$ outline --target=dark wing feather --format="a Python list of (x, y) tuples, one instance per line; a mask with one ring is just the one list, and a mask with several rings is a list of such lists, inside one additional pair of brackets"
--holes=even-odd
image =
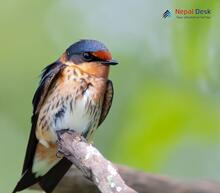
[(62, 62), (57, 61), (57, 62), (51, 64), (44, 68), (41, 76), (41, 80), (37, 89), (35, 93), (32, 101), (33, 107), (33, 112), (34, 114), (38, 113), (40, 108), (44, 101), (48, 92), (49, 91), (52, 84), (59, 74), (59, 73), (65, 66), (65, 64), (60, 63)]
[(38, 118), (39, 111), (47, 95), (53, 84), (56, 80), (59, 74), (65, 66), (65, 65), (58, 61), (54, 63), (53, 63), (45, 68), (42, 73), (41, 80), (33, 98), (33, 102), (32, 100), (33, 106), (32, 126), (31, 130), (27, 147), (26, 152), (25, 158), (22, 171), (22, 177), (18, 183), (14, 190), (14, 192), (24, 189), (28, 186), (32, 185), (32, 184), (36, 183), (36, 179), (34, 175), (31, 171), (33, 162), (33, 159), (38, 141), (35, 135), (36, 126)]
[(107, 86), (103, 102), (102, 110), (98, 126), (102, 125), (101, 124), (105, 119), (109, 111), (112, 104), (113, 97), (114, 93), (112, 81), (110, 80), (107, 81)]
[(33, 108), (32, 125), (31, 132), (26, 152), (23, 168), (22, 173), (23, 173), (28, 169), (32, 168), (33, 155), (35, 154), (35, 151), (37, 143), (38, 142), (36, 138), (35, 133), (38, 116), (39, 111), (51, 87), (61, 71), (65, 66), (65, 65), (59, 62), (55, 62), (47, 66), (43, 71), (39, 85), (34, 95), (32, 103), (33, 104)]
[(36, 146), (38, 141), (35, 135), (35, 130), (37, 122), (38, 116), (38, 114), (33, 114), (31, 120), (32, 123), (31, 132), (30, 132), (28, 144), (26, 149), (26, 153), (25, 157), (22, 171), (22, 175), (23, 175), (29, 167), (29, 170), (32, 166), (32, 160), (35, 153)]

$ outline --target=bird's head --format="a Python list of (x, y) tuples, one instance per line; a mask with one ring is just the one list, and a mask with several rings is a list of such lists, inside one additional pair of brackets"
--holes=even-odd
[(106, 47), (105, 45), (100, 42), (96, 40), (92, 40), (84, 39), (86, 40), (81, 40), (71, 45), (61, 57), (61, 61), (67, 65), (71, 65), (76, 66), (83, 71), (89, 74), (99, 77), (104, 77), (104, 78), (108, 77), (109, 70), (109, 66), (118, 64), (119, 63), (114, 60), (113, 60), (110, 52)]

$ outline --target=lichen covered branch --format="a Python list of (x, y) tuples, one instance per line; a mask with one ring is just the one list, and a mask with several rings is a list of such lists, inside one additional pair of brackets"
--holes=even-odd
[[(134, 190), (139, 193), (220, 193), (220, 184), (208, 180), (204, 180), (192, 182), (180, 181), (166, 176), (150, 174), (119, 165), (113, 165), (101, 155), (99, 151), (95, 147), (88, 143), (80, 136), (73, 133), (65, 133), (60, 136), (59, 145), (59, 152), (71, 161), (72, 161), (74, 165), (67, 173), (55, 189), (53, 193), (101, 193), (99, 192), (108, 193), (131, 193), (135, 192)], [(31, 188), (40, 190), (40, 186), (36, 185)]]
[(71, 132), (66, 132), (60, 136), (58, 143), (59, 149), (58, 147), (58, 152), (62, 154), (74, 164), (77, 168), (81, 170), (83, 174), (95, 184), (102, 193), (135, 193), (136, 191), (127, 186), (111, 162), (105, 159), (102, 155), (92, 144), (88, 144), (85, 139), (81, 136), (75, 133)]

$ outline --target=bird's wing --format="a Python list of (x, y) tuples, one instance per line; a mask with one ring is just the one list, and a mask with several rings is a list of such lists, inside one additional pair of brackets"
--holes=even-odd
[(35, 93), (33, 100), (33, 106), (32, 125), (28, 143), (24, 162), (22, 172), (22, 176), (13, 191), (13, 193), (15, 193), (24, 189), (34, 184), (40, 180), (40, 176), (36, 178), (32, 171), (33, 160), (36, 148), (38, 141), (35, 134), (38, 117), (39, 111), (47, 95), (57, 78), (60, 73), (65, 66), (66, 65), (62, 64), (58, 61), (56, 62), (51, 64), (44, 69), (42, 74), (40, 83), (38, 88)]
[(38, 142), (38, 141), (35, 135), (36, 127), (39, 111), (47, 96), (47, 95), (52, 87), (54, 82), (56, 81), (60, 73), (65, 66), (66, 65), (62, 64), (58, 61), (56, 62), (51, 64), (44, 69), (41, 78), (41, 80), (37, 89), (34, 95), (32, 103), (33, 105), (32, 127), (30, 134), (24, 162), (23, 166), (22, 175), (28, 169), (32, 168), (33, 161), (33, 157), (35, 153), (36, 146)]
[(107, 86), (106, 91), (104, 97), (102, 108), (102, 110), (98, 126), (102, 125), (101, 124), (105, 119), (109, 111), (112, 104), (113, 96), (114, 93), (112, 81), (110, 80), (107, 81)]

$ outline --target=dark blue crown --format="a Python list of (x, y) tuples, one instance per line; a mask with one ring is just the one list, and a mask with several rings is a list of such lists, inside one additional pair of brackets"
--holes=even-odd
[(67, 55), (71, 56), (71, 55), (84, 52), (94, 52), (102, 50), (108, 50), (106, 46), (102, 43), (96, 40), (83, 39), (85, 40), (81, 40), (73, 44), (68, 48), (67, 49), (66, 51)]

